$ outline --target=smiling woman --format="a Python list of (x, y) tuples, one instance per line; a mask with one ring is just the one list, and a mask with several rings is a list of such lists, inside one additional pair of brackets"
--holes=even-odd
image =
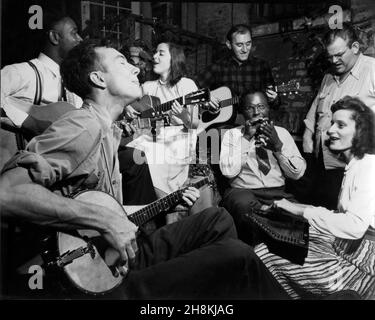
[(295, 215), (301, 215), (307, 219), (310, 225), (309, 234), (310, 238), (308, 254), (303, 265), (297, 265), (290, 262), (269, 252), (266, 246), (262, 244), (256, 248), (256, 252), (276, 278), (292, 298), (318, 298), (342, 290), (355, 290), (363, 299), (375, 299), (375, 193), (375, 126), (374, 113), (360, 99), (346, 96), (331, 107), (333, 114), (333, 120), (329, 132), (329, 148), (340, 154), (346, 163), (345, 174), (338, 201), (337, 210), (331, 211), (325, 208), (292, 203), (285, 199), (275, 201), (275, 205)]

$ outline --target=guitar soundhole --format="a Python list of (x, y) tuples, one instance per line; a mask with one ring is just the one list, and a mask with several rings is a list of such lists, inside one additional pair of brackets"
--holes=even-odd
[(204, 122), (209, 122), (217, 118), (220, 113), (217, 114), (213, 114), (207, 111), (206, 111), (202, 113), (201, 120)]

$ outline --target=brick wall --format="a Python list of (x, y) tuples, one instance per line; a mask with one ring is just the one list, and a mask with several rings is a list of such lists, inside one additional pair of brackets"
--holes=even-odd
[(281, 35), (279, 34), (265, 38), (254, 38), (254, 55), (261, 57), (268, 61), (271, 67), (275, 81), (278, 86), (289, 81), (299, 83), (300, 88), (296, 94), (294, 91), (280, 94), (281, 101), (281, 105), (278, 110), (273, 112), (273, 117), (278, 125), (285, 127), (293, 134), (299, 136), (303, 133), (304, 128), (303, 119), (309, 108), (321, 81), (323, 74), (323, 70), (319, 70), (319, 64), (322, 48), (317, 39), (315, 33), (301, 31), (292, 35)]
[[(266, 24), (253, 29), (254, 38), (253, 49), (256, 56), (263, 58), (270, 63), (275, 80), (277, 84), (293, 80), (299, 82), (300, 86), (298, 94), (288, 94), (281, 97), (282, 104), (278, 110), (272, 113), (277, 123), (285, 127), (296, 136), (301, 136), (304, 129), (303, 120), (319, 87), (322, 78), (327, 65), (322, 54), (323, 50), (319, 40), (325, 31), (322, 24), (326, 24), (328, 13), (326, 15), (316, 18), (312, 25), (317, 27), (307, 31), (303, 30), (283, 34), (278, 33), (279, 27), (278, 23)], [(246, 4), (219, 3), (200, 3), (198, 7), (197, 26), (196, 31), (202, 34), (215, 37), (224, 43), (226, 34), (232, 23), (249, 23), (249, 11), (250, 5)], [(352, 0), (350, 11), (345, 13), (345, 17), (352, 20), (360, 29), (360, 36), (362, 40), (364, 53), (375, 56), (375, 19), (370, 19), (375, 17), (375, 0)], [(200, 49), (195, 57), (190, 61), (196, 63), (196, 67), (190, 69), (198, 72), (218, 56), (223, 48), (215, 48), (211, 57)], [(271, 33), (275, 34), (266, 36)]]

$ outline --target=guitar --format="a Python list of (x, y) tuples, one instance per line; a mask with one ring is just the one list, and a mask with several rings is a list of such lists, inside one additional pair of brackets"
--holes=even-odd
[[(211, 100), (219, 101), (219, 112), (202, 112), (201, 116), (201, 120), (197, 128), (198, 134), (209, 127), (214, 124), (223, 123), (229, 120), (233, 113), (233, 105), (240, 103), (242, 97), (238, 96), (232, 96), (231, 91), (228, 87), (223, 86), (211, 91), (210, 92)], [(299, 82), (292, 80), (285, 83), (283, 83), (274, 87), (274, 91), (280, 94), (285, 95), (294, 93), (294, 94), (298, 93), (300, 86)]]
[[(111, 291), (121, 284), (125, 277), (119, 274), (116, 278), (102, 257), (108, 254), (119, 254), (110, 247), (96, 230), (79, 230), (75, 233), (67, 234), (69, 233), (58, 232), (52, 244), (56, 248), (43, 254), (46, 270), (53, 270), (62, 271), (67, 276), (63, 279), (86, 294), (98, 295), (102, 295)], [(142, 226), (160, 213), (165, 212), (175, 205), (181, 202), (184, 189), (180, 189), (128, 215), (124, 208), (117, 200), (107, 193), (99, 191), (84, 191), (77, 194), (74, 198), (76, 200), (105, 206), (115, 211), (128, 216), (128, 219), (138, 226)], [(197, 188), (201, 187), (209, 182), (209, 178), (206, 177), (201, 180), (190, 185)], [(127, 207), (126, 211), (133, 211), (131, 207)]]
[(285, 96), (289, 94), (298, 94), (300, 88), (300, 84), (298, 81), (294, 80), (291, 80), (286, 83), (284, 83), (284, 82), (279, 85), (276, 85), (274, 91)]
[(204, 88), (188, 94), (166, 102), (160, 104), (160, 100), (158, 97), (147, 95), (143, 96), (141, 99), (136, 101), (131, 104), (134, 109), (140, 112), (140, 116), (133, 120), (132, 119), (132, 124), (138, 129), (151, 128), (153, 124), (157, 121), (163, 121), (165, 125), (169, 125), (169, 117), (165, 114), (171, 109), (174, 102), (176, 101), (185, 106), (190, 104), (192, 105), (199, 104), (203, 108), (209, 110), (211, 106), (205, 106), (201, 105), (202, 103), (210, 100), (210, 92), (208, 89)]

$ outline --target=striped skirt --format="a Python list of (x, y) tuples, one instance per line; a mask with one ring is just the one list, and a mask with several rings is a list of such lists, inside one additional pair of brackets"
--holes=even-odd
[(327, 235), (320, 232), (311, 226), (309, 232), (309, 247), (308, 254), (303, 265), (294, 264), (287, 260), (269, 252), (267, 246), (263, 244), (258, 245), (255, 249), (256, 253), (274, 276), (287, 292), (293, 299), (319, 298), (341, 290), (354, 290), (364, 299), (371, 299), (375, 300), (375, 241), (363, 240), (355, 250), (348, 253), (347, 247), (353, 242), (349, 240), (337, 239), (331, 235)]

